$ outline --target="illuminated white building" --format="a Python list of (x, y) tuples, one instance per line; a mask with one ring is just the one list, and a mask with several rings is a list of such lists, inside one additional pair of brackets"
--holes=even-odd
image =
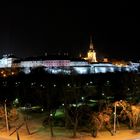
[(110, 63), (101, 63), (103, 62), (99, 63), (90, 64), (90, 73), (102, 73), (113, 72), (117, 71), (117, 67), (114, 65)]
[(18, 68), (20, 69), (27, 74), (31, 72), (34, 68), (42, 67), (47, 73), (56, 74), (92, 74), (101, 73), (114, 72), (118, 71), (119, 72), (123, 71), (132, 72), (138, 72), (140, 68), (140, 63), (133, 63), (131, 62), (123, 64), (123, 63), (118, 64), (113, 63), (115, 64), (110, 63), (107, 61), (101, 62), (97, 62), (96, 58), (96, 54), (93, 48), (92, 38), (90, 41), (90, 48), (88, 52), (86, 60), (84, 59), (73, 59), (69, 58), (66, 56), (49, 56), (35, 57), (31, 57), (23, 59), (19, 59), (15, 57), (12, 55), (3, 55), (3, 58), (0, 59), (0, 67), (1, 69), (5, 68), (4, 69), (8, 68), (9, 69)]
[(3, 55), (3, 58), (0, 59), (0, 68), (11, 68), (13, 63), (17, 58), (15, 56), (11, 55)]

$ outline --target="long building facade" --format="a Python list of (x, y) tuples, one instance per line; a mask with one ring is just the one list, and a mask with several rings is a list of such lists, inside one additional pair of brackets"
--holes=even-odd
[(93, 45), (92, 38), (91, 36), (90, 40), (89, 49), (87, 53), (87, 57), (79, 58), (71, 58), (66, 55), (61, 56), (63, 55), (52, 56), (46, 55), (38, 57), (30, 57), (22, 59), (20, 59), (16, 57), (13, 55), (3, 55), (3, 56), (0, 60), (0, 69), (12, 69), (17, 68), (26, 73), (30, 73), (33, 69), (40, 67), (44, 68), (45, 71), (52, 74), (90, 74), (101, 73), (114, 72), (119, 71), (119, 72), (123, 71), (132, 72), (138, 72), (140, 68), (140, 63), (135, 63), (131, 62), (123, 64), (114, 64), (110, 62), (106, 61), (108, 60), (101, 62), (97, 62), (96, 53)]
[(89, 74), (102, 73), (122, 71), (133, 72), (138, 72), (139, 70), (140, 64), (138, 63), (133, 63), (131, 62), (126, 65), (117, 65), (107, 62), (95, 62), (91, 63), (87, 60), (81, 59), (74, 59), (66, 57), (56, 56), (58, 57), (53, 56), (53, 57), (48, 56), (38, 57), (33, 57), (22, 59), (17, 58), (10, 55), (4, 55), (4, 57), (0, 59), (0, 68), (3, 69), (11, 69), (18, 68), (22, 71), (26, 73), (30, 73), (33, 69), (40, 67), (41, 67), (47, 72), (53, 74)]

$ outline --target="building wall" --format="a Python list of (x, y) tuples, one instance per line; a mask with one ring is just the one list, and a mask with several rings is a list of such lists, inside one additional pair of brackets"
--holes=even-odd
[(0, 60), (0, 68), (8, 68), (12, 67), (13, 61), (17, 59), (13, 58), (9, 58), (5, 57), (1, 59)]
[(41, 67), (42, 65), (42, 61), (21, 61), (20, 63), (20, 67)]
[(65, 67), (70, 65), (70, 60), (44, 60), (43, 62), (42, 60), (42, 65), (46, 67)]
[(16, 63), (12, 63), (17, 59), (13, 58), (9, 58), (5, 57), (1, 59), (0, 60), (0, 68), (14, 68), (12, 67), (26, 68), (23, 70), (27, 71), (24, 73), (28, 73), (30, 72), (30, 68), (42, 67), (42, 66), (46, 68), (45, 70), (49, 72), (50, 73), (58, 74), (59, 73), (70, 74), (74, 73), (81, 74), (104, 73), (108, 72), (123, 71), (138, 71), (139, 66), (140, 68), (140, 63), (131, 63), (128, 65), (123, 66), (119, 66), (109, 63), (92, 63), (92, 64), (87, 62), (87, 61), (80, 60), (76, 61), (72, 60), (46, 60), (40, 61), (42, 60), (34, 61), (23, 61)]

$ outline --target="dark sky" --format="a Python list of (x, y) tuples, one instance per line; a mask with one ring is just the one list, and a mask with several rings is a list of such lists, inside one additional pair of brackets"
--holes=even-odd
[(140, 33), (139, 10), (138, 3), (131, 2), (125, 1), (126, 2), (112, 1), (103, 1), (105, 2), (100, 1), (96, 2), (88, 3), (88, 1), (84, 3), (74, 3), (64, 2), (66, 3), (55, 2), (50, 4), (41, 2), (31, 3), (22, 2), (18, 3), (11, 2), (11, 3), (0, 4), (0, 57), (4, 54), (11, 53), (17, 55), (15, 56), (24, 57), (36, 55), (42, 55), (46, 52), (48, 53), (67, 52), (72, 55), (78, 55), (81, 53), (85, 54), (87, 52), (89, 45), (89, 36), (93, 34), (93, 40), (96, 52), (97, 52), (97, 57), (106, 57), (128, 59), (140, 59), (139, 53), (138, 49), (140, 44), (140, 38), (139, 31)]

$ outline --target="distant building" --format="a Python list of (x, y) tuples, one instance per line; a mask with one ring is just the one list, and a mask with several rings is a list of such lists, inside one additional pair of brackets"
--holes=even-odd
[(17, 59), (18, 58), (13, 55), (9, 54), (7, 55), (3, 55), (3, 56), (0, 60), (0, 68), (11, 68), (14, 61), (17, 60)]
[(104, 57), (103, 62), (109, 62), (108, 59), (109, 58), (105, 58)]
[(91, 35), (90, 39), (89, 52), (88, 50), (87, 57), (83, 58), (86, 60), (90, 63), (97, 62), (96, 55), (96, 53), (94, 49), (92, 40), (92, 36)]
[[(80, 58), (71, 58), (67, 55), (56, 55), (54, 56), (46, 54), (44, 56), (32, 57), (21, 59), (18, 58), (13, 55), (3, 55), (3, 58), (0, 59), (0, 68), (3, 69), (13, 69), (17, 68), (27, 74), (31, 72), (32, 70), (36, 68), (41, 67), (48, 73), (55, 74), (80, 74), (92, 74), (101, 73), (114, 72), (118, 71), (120, 72), (124, 71), (131, 72), (138, 72), (140, 68), (140, 63), (137, 63), (121, 61), (116, 60), (111, 62), (106, 58), (104, 58), (103, 62), (97, 62), (96, 55), (96, 53), (93, 46), (92, 37), (90, 39), (90, 43), (88, 52), (87, 53), (87, 57), (83, 59), (80, 55)], [(4, 75), (2, 70), (1, 72), (4, 77), (6, 77), (6, 74)]]

